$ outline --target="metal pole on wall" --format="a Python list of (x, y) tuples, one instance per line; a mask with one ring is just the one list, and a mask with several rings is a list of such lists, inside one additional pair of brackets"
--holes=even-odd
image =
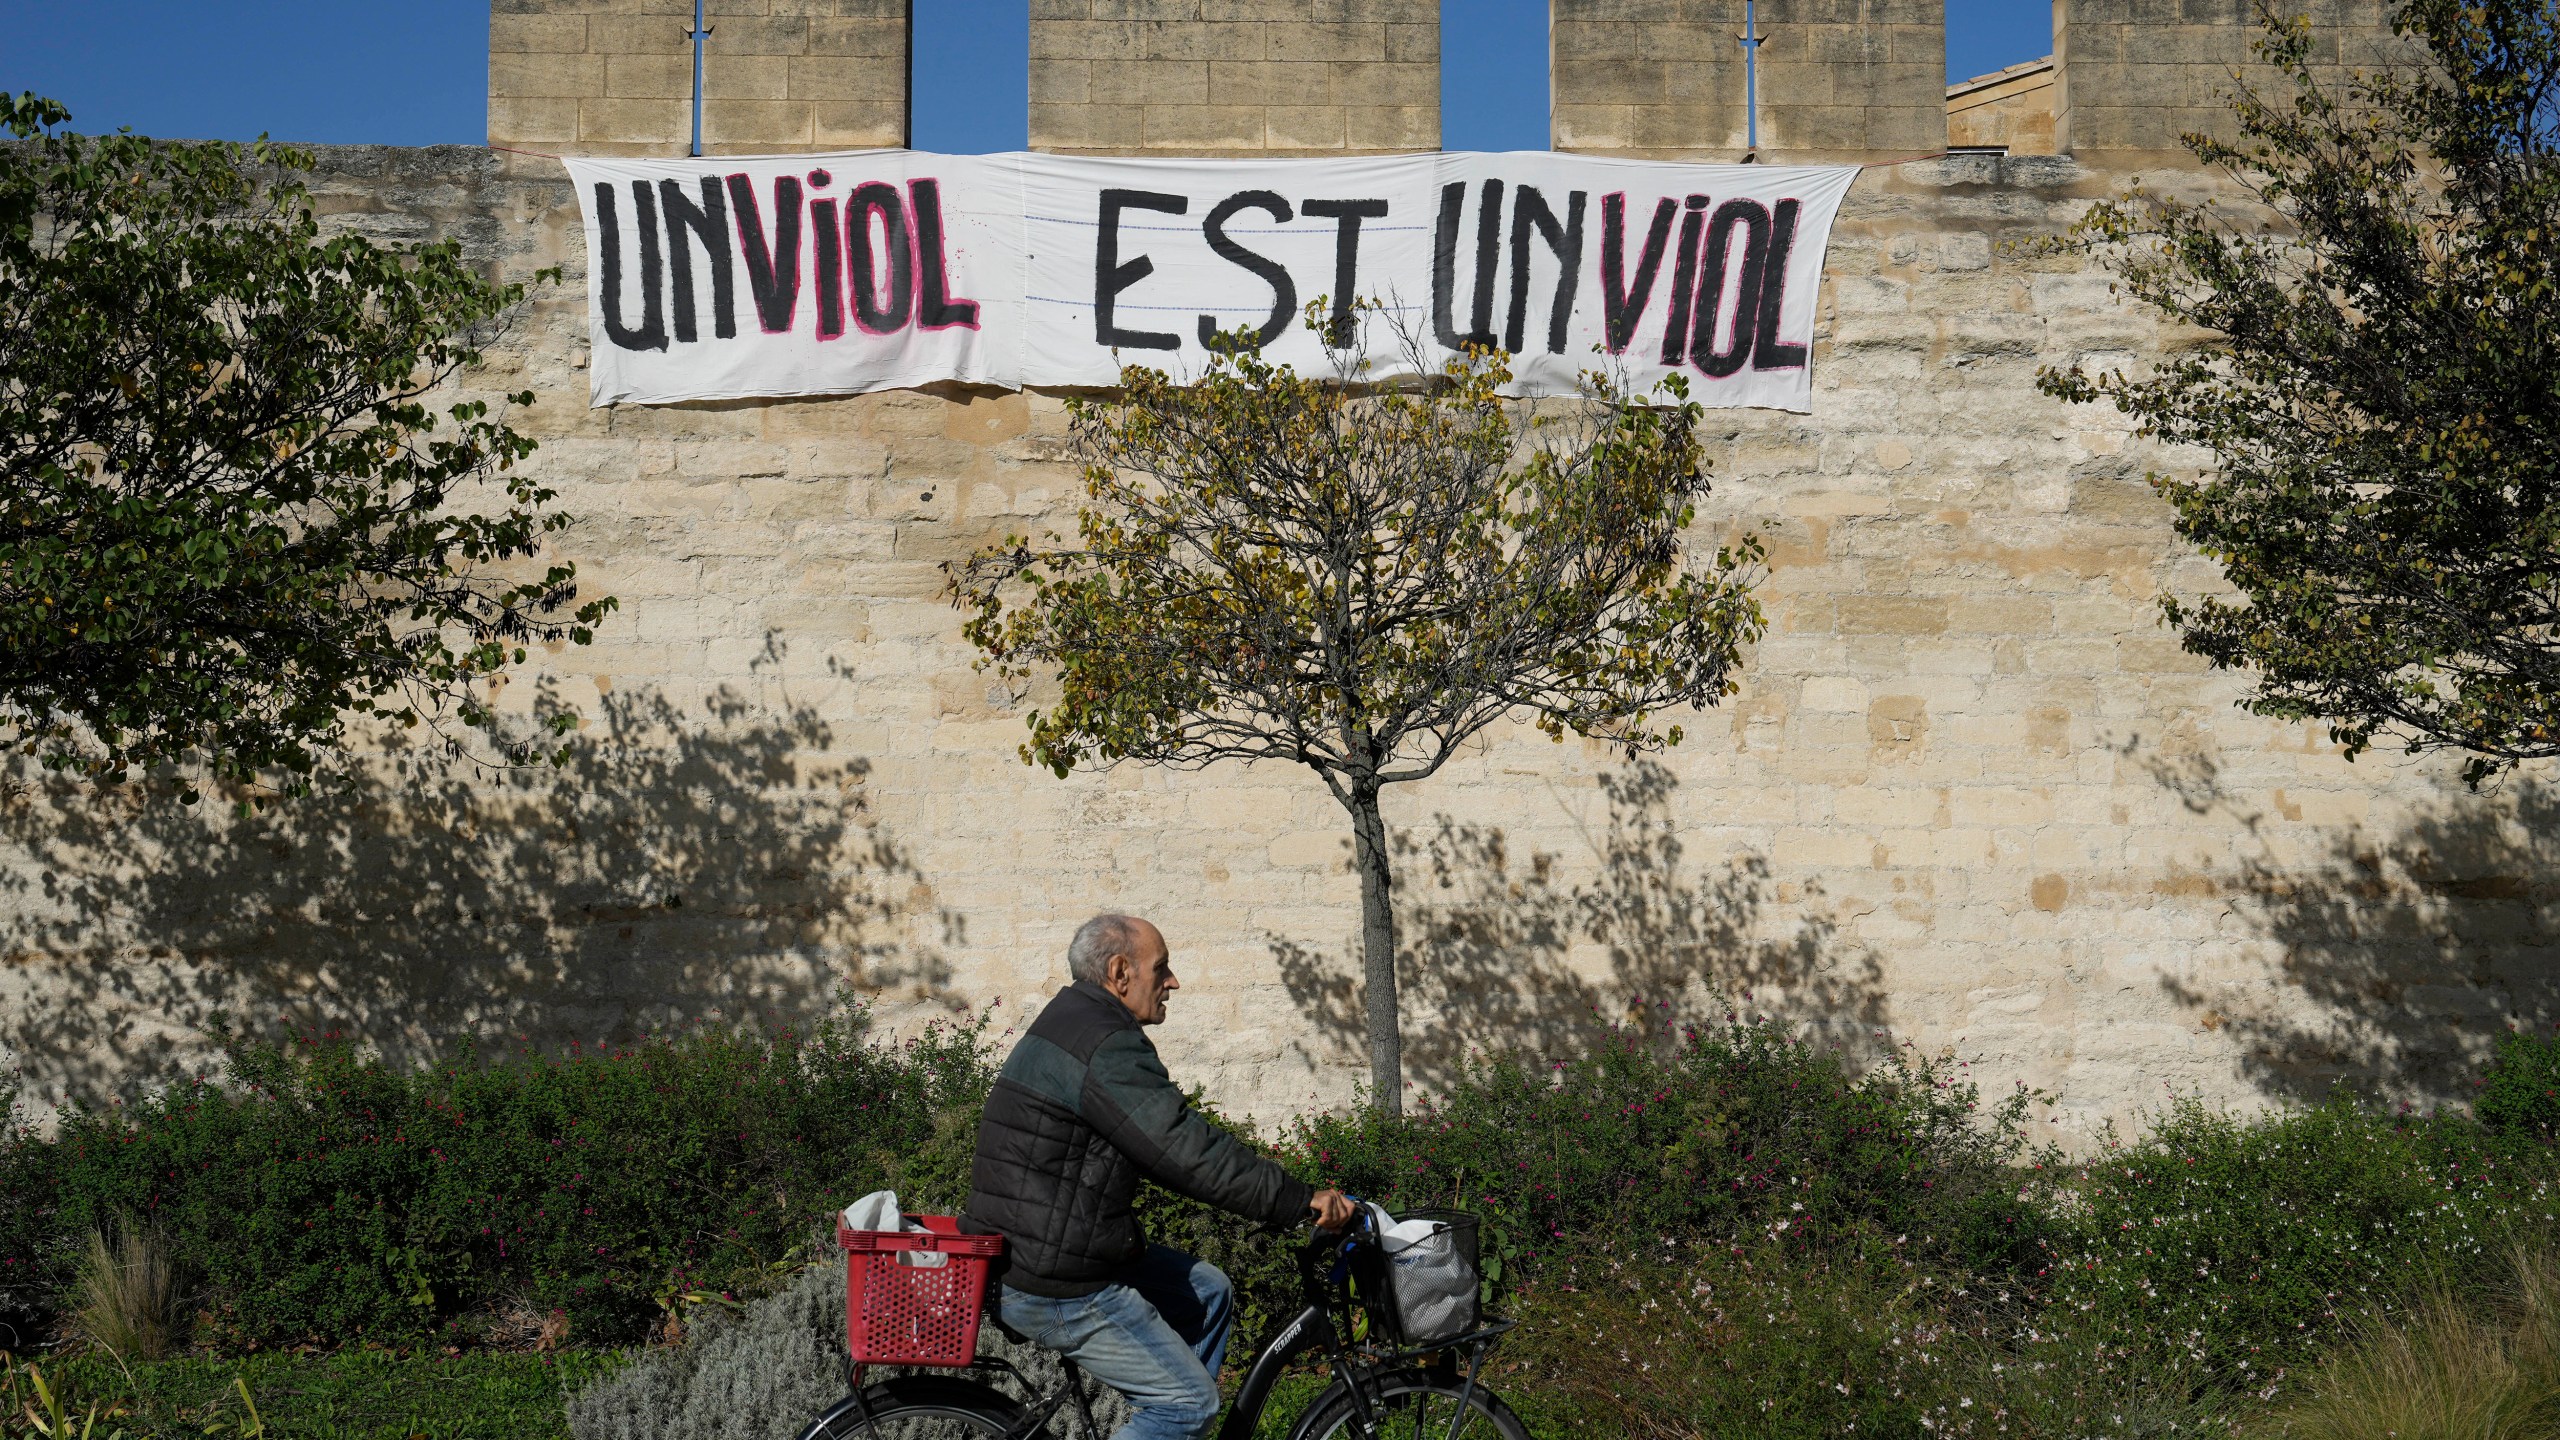
[(1756, 86), (1756, 53), (1765, 38), (1756, 28), (1755, 0), (1745, 0), (1746, 24), (1740, 42), (1745, 51), (1746, 67), (1746, 108), (1747, 150), (1755, 155), (1758, 148)]
[(704, 43), (711, 31), (704, 23), (704, 0), (694, 0), (693, 26), (687, 33), (693, 53), (692, 120), (690, 154), (695, 157), (703, 156), (704, 59)]

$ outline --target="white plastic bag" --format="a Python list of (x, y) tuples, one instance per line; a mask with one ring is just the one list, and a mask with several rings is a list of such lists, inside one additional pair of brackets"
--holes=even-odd
[[(842, 1214), (843, 1223), (849, 1230), (929, 1233), (926, 1226), (904, 1222), (894, 1190), (881, 1190), (867, 1194), (846, 1207)], [(924, 1268), (939, 1268), (947, 1263), (948, 1257), (940, 1252), (920, 1251), (896, 1251), (899, 1264)]]
[(1394, 1222), (1381, 1207), (1371, 1205), (1393, 1307), (1406, 1344), (1429, 1344), (1464, 1333), (1477, 1323), (1479, 1283), (1475, 1268), (1461, 1251), (1448, 1224), (1423, 1218)]

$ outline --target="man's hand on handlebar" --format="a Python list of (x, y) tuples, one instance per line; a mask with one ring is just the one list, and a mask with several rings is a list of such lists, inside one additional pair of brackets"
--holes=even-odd
[(1308, 1207), (1318, 1230), (1339, 1231), (1349, 1225), (1357, 1213), (1355, 1203), (1339, 1189), (1326, 1189), (1316, 1193), (1311, 1199)]

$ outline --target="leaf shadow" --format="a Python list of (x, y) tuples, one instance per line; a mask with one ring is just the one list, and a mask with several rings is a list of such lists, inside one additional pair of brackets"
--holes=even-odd
[(804, 704), (767, 708), (725, 688), (689, 707), (655, 691), (623, 690), (586, 707), (584, 740), (564, 767), (494, 770), (439, 747), (396, 748), (327, 776), (311, 795), (245, 815), (214, 801), (186, 807), (169, 790), (32, 779), (0, 802), (0, 1045), (14, 1054), (30, 1101), (100, 1103), (205, 1058), (216, 1025), (334, 1029), (400, 1063), (428, 1061), (467, 1040), (612, 1041), (691, 1024), (799, 1017), (820, 1011), (848, 984), (882, 997), (960, 1008), (946, 954), (966, 940), (964, 917), (931, 904), (931, 888), (902, 843), (871, 814), (866, 759), (833, 754), (830, 725)]
[(2159, 983), (2207, 1029), (2226, 1030), (2240, 1042), (2243, 1073), (2269, 1098), (2315, 1102), (2343, 1085), (2427, 1109), (2466, 1100), (2499, 1035), (2560, 1022), (2560, 788), (2541, 776), (2519, 776), (2480, 794), (2450, 784), (2386, 828), (2357, 825), (2333, 832), (2303, 859), (2279, 830), (2292, 817), (2235, 798), (2209, 754), (2146, 761), (2192, 813), (2224, 811), (2250, 836), (2242, 857), (2221, 872), (2183, 879), (2225, 896), (2231, 913), (2274, 948), (2274, 973), (2168, 974)]
[[(1519, 857), (1501, 829), (1436, 817), (1427, 833), (1397, 833), (1398, 978), (1405, 1074), (1413, 1088), (1444, 1092), (1480, 1053), (1570, 1055), (1631, 1024), (1668, 1038), (1683, 1026), (1743, 1009), (1790, 1023), (1863, 1055), (1890, 1024), (1880, 957), (1841, 936), (1810, 885), (1790, 899), (1808, 902), (1790, 925), (1773, 910), (1780, 897), (1765, 857), (1745, 852), (1721, 861), (1690, 861), (1670, 804), (1679, 781), (1667, 768), (1648, 759), (1598, 778), (1607, 819), (1587, 836), (1597, 868), (1588, 878), (1568, 882), (1562, 856), (1545, 852)], [(1356, 949), (1333, 951), (1274, 936), (1268, 942), (1291, 998), (1341, 1060), (1365, 1055), (1362, 992)]]

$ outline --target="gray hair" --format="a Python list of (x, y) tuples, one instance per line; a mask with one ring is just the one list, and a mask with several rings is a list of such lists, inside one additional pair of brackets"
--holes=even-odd
[(1108, 961), (1113, 955), (1126, 955), (1135, 958), (1140, 938), (1139, 921), (1128, 915), (1104, 912), (1093, 917), (1079, 927), (1068, 948), (1068, 970), (1075, 981), (1101, 985), (1105, 983)]

